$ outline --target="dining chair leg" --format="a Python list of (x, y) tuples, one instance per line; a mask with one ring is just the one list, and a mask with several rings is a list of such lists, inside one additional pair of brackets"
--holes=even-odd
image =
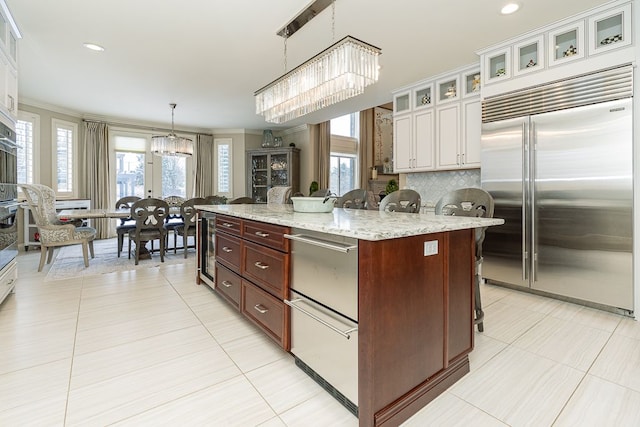
[(177, 234), (175, 228), (173, 232), (174, 238), (174, 254), (177, 254)]
[(38, 272), (42, 271), (42, 269), (44, 265), (45, 260), (48, 249), (43, 245), (41, 245), (41, 255), (38, 270)]
[(131, 238), (129, 238), (128, 241), (128, 257), (130, 260), (131, 256)]
[(183, 242), (184, 252), (184, 256), (185, 260), (187, 258), (188, 240), (188, 234), (185, 232), (183, 235)]
[(54, 250), (54, 247), (49, 247), (48, 250), (48, 255), (47, 264), (50, 264), (52, 262)]
[(87, 268), (89, 267), (88, 252), (88, 244), (85, 240), (82, 244), (82, 248), (84, 263), (85, 267)]
[(137, 239), (136, 241), (135, 256), (135, 265), (138, 265), (139, 261), (140, 249), (140, 243)]
[(122, 234), (118, 234), (117, 239), (118, 237), (118, 245), (117, 256), (119, 257), (121, 256), (121, 252), (123, 248), (124, 235)]
[(160, 248), (161, 262), (164, 262), (164, 256), (166, 248), (165, 246), (166, 236), (167, 235), (163, 236), (159, 239), (160, 241)]
[(95, 258), (94, 246), (93, 245), (93, 240), (90, 240), (88, 243), (90, 253), (91, 257), (91, 258)]

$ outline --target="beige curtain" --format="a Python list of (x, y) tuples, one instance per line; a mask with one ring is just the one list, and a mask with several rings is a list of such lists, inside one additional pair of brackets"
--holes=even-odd
[(368, 189), (368, 182), (370, 178), (370, 171), (373, 164), (374, 131), (375, 119), (374, 109), (371, 108), (360, 112), (360, 132), (358, 153), (360, 170), (360, 188), (364, 189)]
[(214, 143), (212, 135), (196, 134), (194, 162), (193, 169), (195, 173), (194, 180), (194, 197), (206, 197), (216, 194), (214, 186), (214, 172), (215, 168), (214, 159)]
[(316, 179), (321, 189), (325, 188), (329, 188), (330, 176), (330, 149), (331, 139), (330, 120), (316, 125), (319, 129), (316, 133), (316, 161), (317, 177)]
[[(85, 122), (84, 137), (84, 144), (86, 164), (86, 192), (88, 197), (91, 201), (91, 207), (97, 209), (106, 209), (111, 207), (110, 204), (111, 198), (110, 191), (111, 185), (108, 128), (107, 124), (95, 122)], [(97, 239), (103, 239), (115, 236), (115, 224), (113, 220), (109, 219), (95, 219), (93, 225), (97, 231)]]

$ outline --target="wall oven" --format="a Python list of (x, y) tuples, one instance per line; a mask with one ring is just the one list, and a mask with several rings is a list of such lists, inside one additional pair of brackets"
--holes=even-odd
[(199, 221), (200, 231), (200, 244), (202, 245), (201, 250), (198, 251), (200, 258), (200, 271), (199, 273), (200, 279), (213, 288), (215, 285), (215, 214), (210, 212), (201, 212), (201, 220)]
[(306, 230), (293, 229), (291, 234), (284, 236), (292, 240), (292, 270), (290, 298), (284, 302), (291, 307), (291, 351), (295, 357), (295, 364), (322, 386), (357, 417), (358, 410), (358, 244), (356, 239), (313, 232)]
[(17, 255), (17, 235), (16, 214), (18, 206), (16, 201), (17, 195), (17, 146), (15, 142), (15, 131), (0, 122), (0, 271), (12, 262)]

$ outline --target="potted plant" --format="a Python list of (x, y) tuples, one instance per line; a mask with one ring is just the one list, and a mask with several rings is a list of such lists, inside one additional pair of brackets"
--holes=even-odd
[(396, 180), (395, 179), (391, 179), (387, 182), (386, 189), (386, 195), (387, 195), (395, 191), (399, 190), (399, 187)]
[(312, 181), (312, 182), (309, 189), (309, 196), (311, 196), (314, 192), (319, 190), (319, 185), (317, 181)]

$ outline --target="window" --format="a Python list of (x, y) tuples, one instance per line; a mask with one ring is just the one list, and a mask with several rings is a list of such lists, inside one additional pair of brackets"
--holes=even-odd
[(19, 112), (16, 127), (17, 161), (18, 183), (31, 184), (39, 182), (39, 170), (37, 163), (37, 156), (34, 154), (38, 151), (39, 141), (39, 116), (35, 114), (23, 112)]
[(141, 137), (127, 136), (114, 134), (113, 139), (113, 143), (115, 148), (116, 170), (116, 184), (115, 199), (118, 200), (123, 197), (128, 196), (132, 196), (145, 197), (145, 167), (146, 137)]
[(162, 161), (161, 165), (162, 169), (162, 197), (165, 198), (169, 196), (179, 196), (187, 199), (187, 161), (186, 157), (174, 156), (162, 156)]
[(217, 195), (232, 197), (233, 193), (232, 180), (232, 138), (222, 138), (220, 139), (214, 139), (215, 154), (216, 158), (215, 161), (217, 166), (216, 183)]
[(52, 119), (53, 162), (54, 174), (53, 180), (55, 187), (56, 195), (71, 197), (76, 195), (77, 185), (76, 161), (78, 144), (77, 142), (78, 128), (77, 124), (57, 119)]
[(331, 120), (330, 184), (329, 187), (331, 192), (339, 195), (343, 195), (347, 192), (358, 187), (358, 156), (359, 134), (359, 113), (353, 113)]

